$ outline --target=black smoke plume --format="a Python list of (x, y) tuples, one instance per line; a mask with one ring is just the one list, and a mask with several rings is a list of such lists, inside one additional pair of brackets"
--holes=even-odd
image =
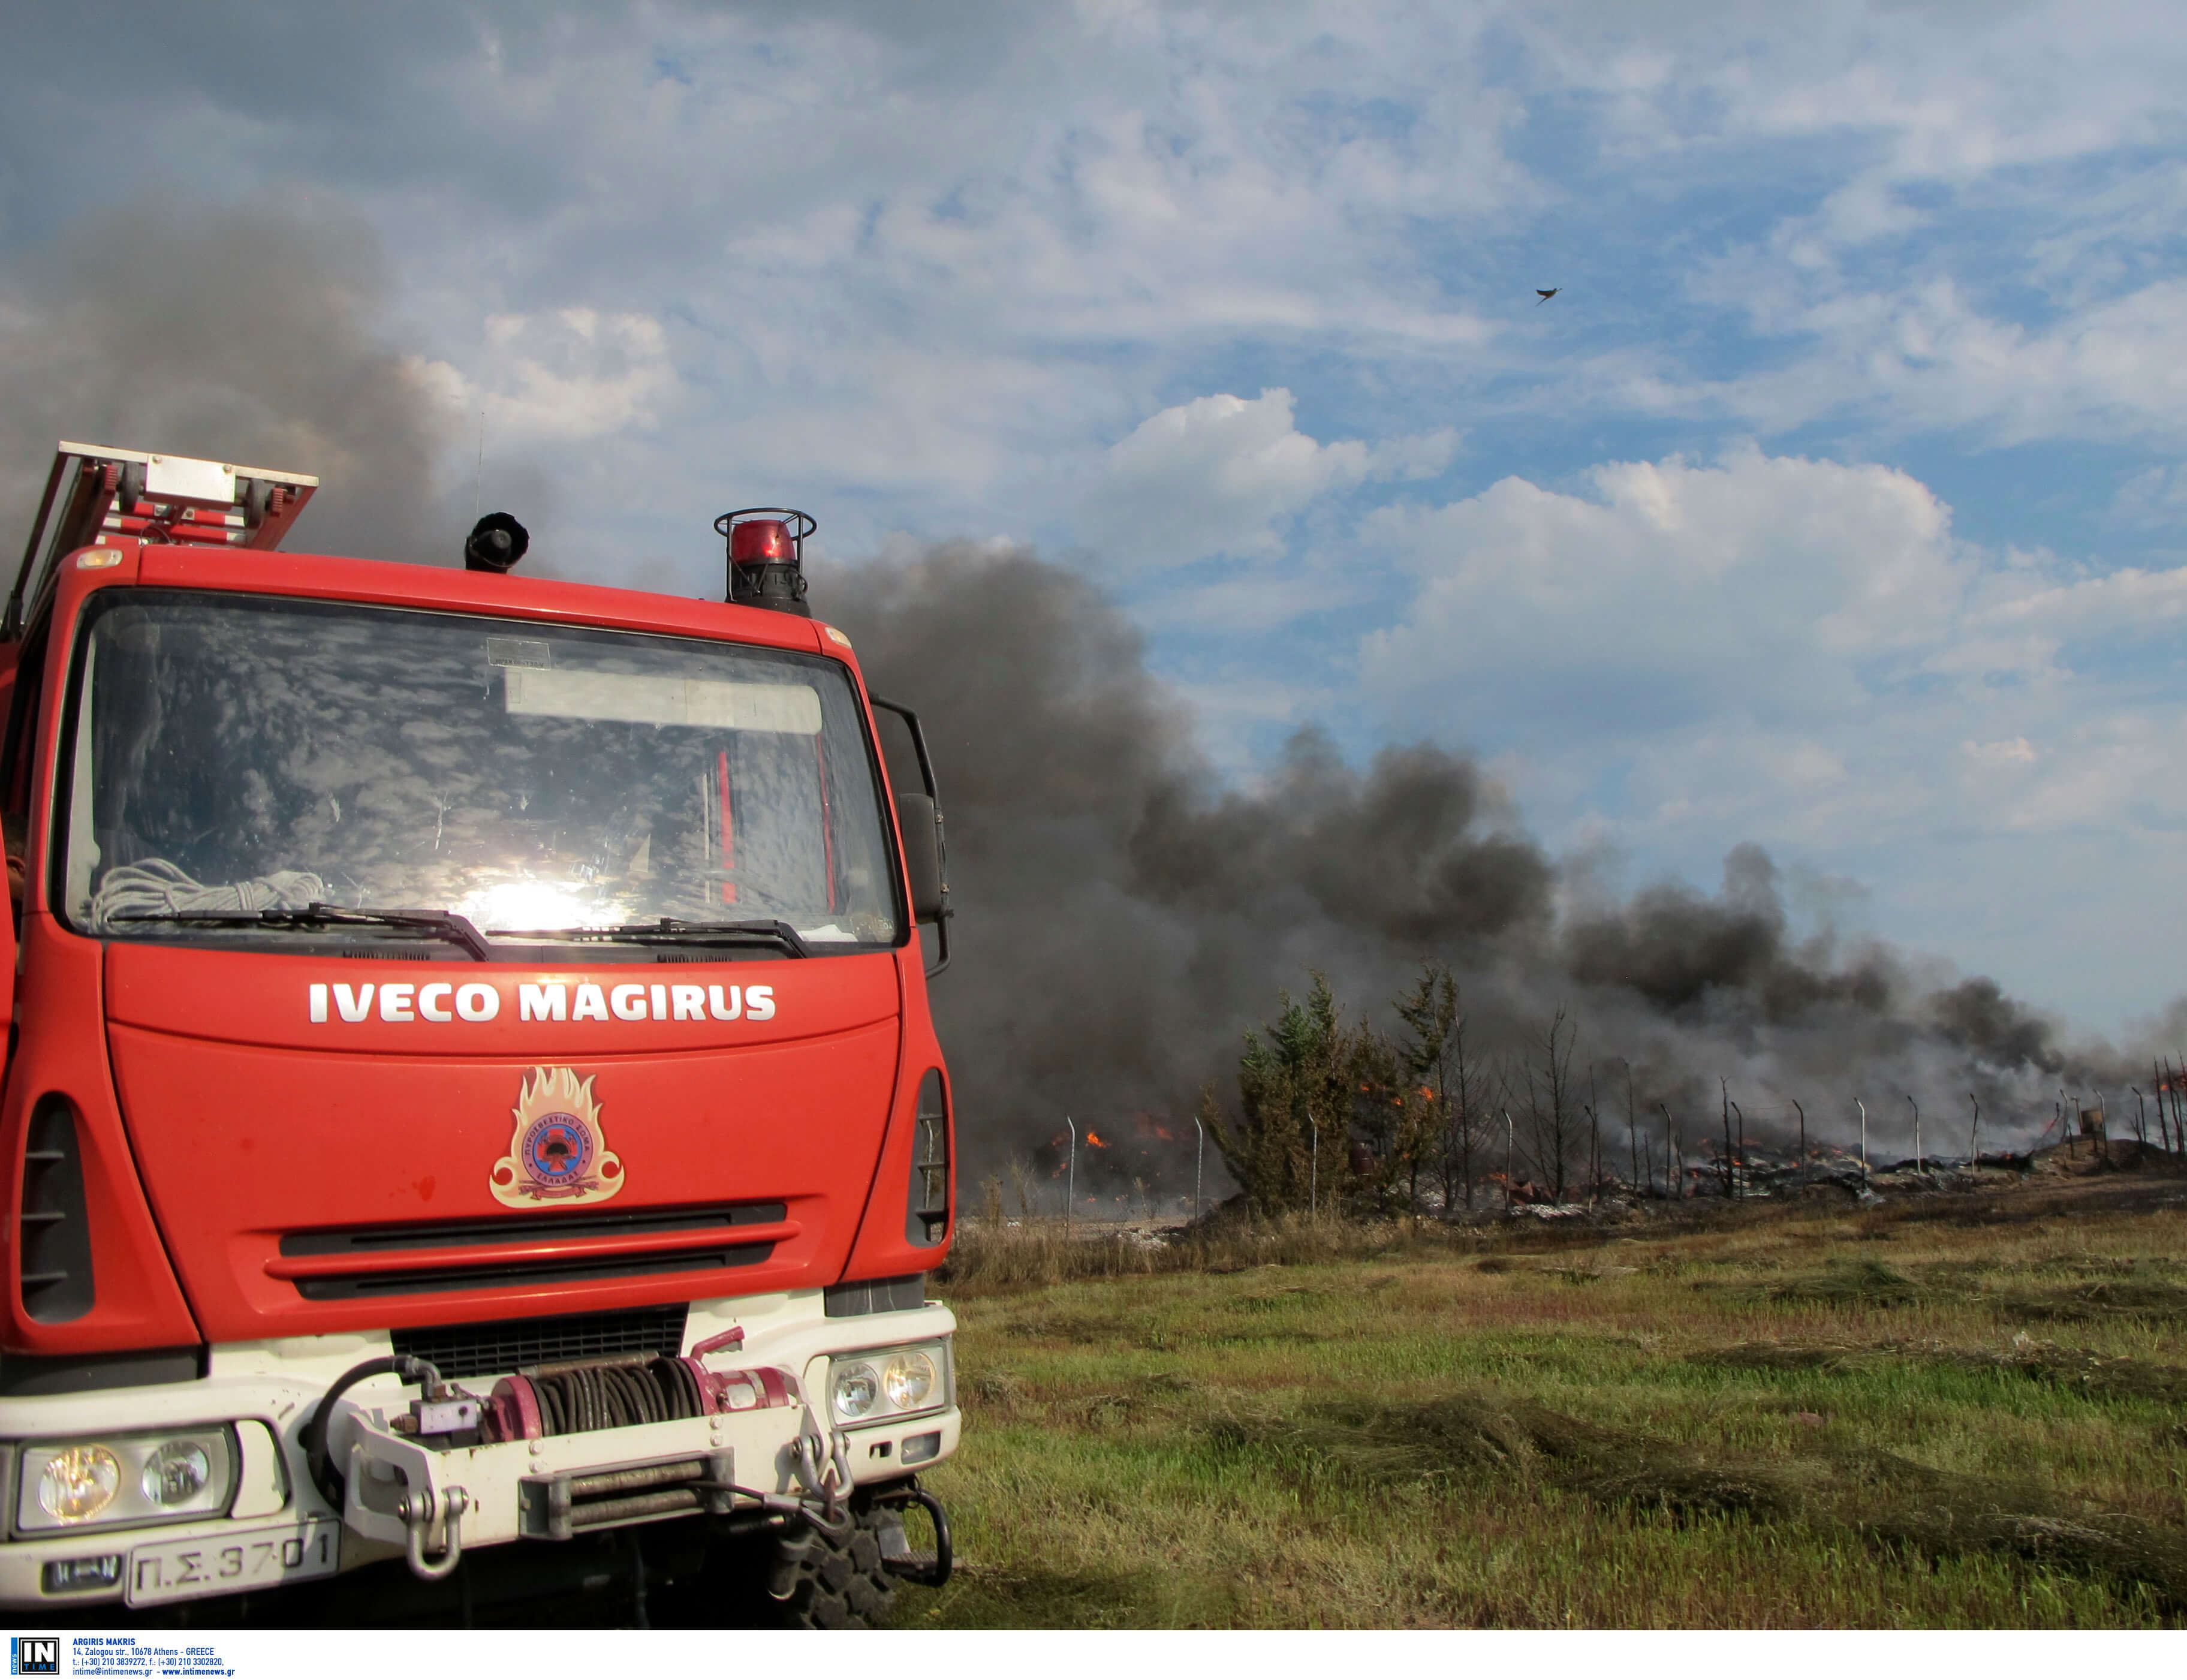
[(1051, 1172), (1066, 1114), (1100, 1132), (1110, 1153), (1081, 1149), (1080, 1172), (1097, 1185), (1154, 1171), (1168, 1194), (1189, 1187), (1192, 1098), (1205, 1082), (1228, 1087), (1243, 1035), (1323, 971), (1352, 1009), (1375, 1017), (1430, 957), (1455, 969), (1478, 1044), (1512, 1055), (1562, 1004), (1580, 1025), (1580, 1049), (1622, 1162), (1627, 1065), (1644, 1121), (1667, 1103), (1694, 1149), (1715, 1133), (1722, 1077), (1749, 1118), (1749, 1136), (1789, 1137), (1797, 1098), (1815, 1140), (1850, 1138), (1855, 1096), (1868, 1099), (1879, 1154), (1910, 1153), (1909, 1093), (1930, 1115), (1926, 1149), (1964, 1154), (1970, 1091), (1984, 1102), (1986, 1148), (2029, 1138), (2052, 1118), (2056, 1087), (2131, 1079), (2107, 1053), (2069, 1054), (2054, 1022), (1978, 979), (1877, 943), (1794, 933), (1774, 862), (1757, 846), (1734, 846), (1715, 896), (1667, 883), (1618, 902), (1593, 902), (1525, 831), (1504, 795), (1470, 758), (1426, 744), (1388, 749), (1358, 770), (1307, 729), (1254, 789), (1228, 788), (1200, 755), (1180, 705), (1145, 669), (1140, 639), (1119, 610), (1081, 577), (1023, 551), (957, 544), (817, 584), (824, 612), (851, 630), (875, 690), (921, 707), (935, 744), (949, 828), (958, 962), (934, 993), (956, 1077), (970, 1173), (1020, 1153)]
[(435, 459), (458, 425), (453, 407), (436, 401), (416, 359), (391, 350), (377, 334), (388, 289), (377, 242), (368, 228), (341, 216), (140, 205), (88, 219), (0, 278), (0, 506), (14, 514), (9, 530), (25, 531), (58, 440), (172, 452), (318, 475), (323, 482), (299, 533), (312, 548), (395, 559), (456, 561), (463, 528), (436, 507)]

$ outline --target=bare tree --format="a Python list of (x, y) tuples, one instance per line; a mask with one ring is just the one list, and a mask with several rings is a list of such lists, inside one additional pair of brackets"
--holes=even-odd
[[(1624, 1070), (1627, 1100), (1627, 1114), (1631, 1181), (1635, 1194), (1639, 1191), (1642, 1180), (1639, 1143), (1635, 1121), (1632, 1068), (1629, 1059), (1620, 1057)], [(1652, 1152), (1650, 1166), (1652, 1169)], [(1652, 1179), (1652, 1170), (1648, 1177)]]
[(1574, 1157), (1583, 1143), (1580, 1126), (1583, 1105), (1577, 1103), (1571, 1065), (1578, 1030), (1561, 1005), (1539, 1034), (1528, 1041), (1526, 1059), (1523, 1065), (1530, 1149), (1538, 1167), (1549, 1177), (1554, 1200), (1563, 1203)]
[(1447, 1048), (1447, 1062), (1443, 1084), (1446, 1119), (1442, 1149), (1446, 1210), (1450, 1206), (1451, 1167), (1455, 1163), (1468, 1211), (1474, 1207), (1476, 1185), (1480, 1175), (1478, 1163), (1488, 1143), (1497, 1098), (1491, 1072), (1469, 1047), (1466, 1019), (1462, 1009), (1455, 1015)]
[(1594, 1065), (1591, 1062), (1589, 1067), (1589, 1098), (1585, 1109), (1589, 1127), (1588, 1198), (1591, 1205), (1599, 1201), (1601, 1177), (1601, 1157), (1599, 1099)]
[(1720, 1095), (1723, 1137), (1722, 1174), (1724, 1195), (1728, 1200), (1736, 1195), (1732, 1135), (1732, 1125), (1727, 1082), (1720, 1077)]

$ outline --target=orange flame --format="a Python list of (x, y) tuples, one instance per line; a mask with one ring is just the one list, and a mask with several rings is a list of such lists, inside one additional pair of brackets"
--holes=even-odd
[(1090, 1147), (1099, 1149), (1108, 1148), (1108, 1144), (1095, 1133), (1089, 1129), (1086, 1138)]

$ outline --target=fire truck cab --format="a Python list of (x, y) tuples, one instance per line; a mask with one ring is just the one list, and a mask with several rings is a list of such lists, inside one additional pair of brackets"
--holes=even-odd
[[(916, 716), (868, 694), (848, 638), (806, 615), (801, 514), (756, 508), (725, 515), (730, 598), (701, 602), (509, 575), (522, 529), (481, 520), (467, 570), (278, 552), (318, 481), (290, 473), (63, 442), (0, 629), (0, 799), (13, 914), (0, 920), (0, 1003), (9, 1026), (0, 1120), (6, 1303), (0, 1327), (0, 1610), (105, 1617), (246, 1595), (337, 1621), (374, 1616), (372, 1595), (551, 1592), (607, 1575), (645, 1598), (676, 1582), (810, 1626), (879, 1622), (902, 1582), (939, 1587), (951, 1568), (947, 1515), (917, 1478), (958, 1447), (951, 1314), (924, 1289), (953, 1233), (952, 1093), (928, 1009), (923, 922), (947, 960), (940, 812)], [(894, 789), (874, 727), (877, 707), (908, 725), (923, 786)]]

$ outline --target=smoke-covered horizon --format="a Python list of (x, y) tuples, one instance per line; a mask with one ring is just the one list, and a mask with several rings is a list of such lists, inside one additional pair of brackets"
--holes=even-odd
[[(2149, 1044), (2072, 1041), (2058, 1020), (1938, 958), (1796, 924), (1777, 866), (1763, 850), (1727, 834), (1723, 883), (1712, 893), (1666, 881), (1622, 896), (1601, 891), (1584, 860), (1553, 857), (1494, 779), (1466, 754), (1428, 743), (1391, 744), (1360, 767), (1308, 728), (1250, 789), (1227, 781), (1198, 744), (1189, 712), (1148, 668), (1142, 638), (1119, 605), (1078, 573), (1022, 549), (956, 542), (815, 571), (815, 610), (852, 632), (875, 691), (918, 706), (928, 718), (948, 817), (959, 961), (933, 992), (958, 1087), (966, 1189), (1016, 1156), (1043, 1157), (1066, 1115), (1132, 1138), (1138, 1153), (1081, 1157), (1114, 1182), (1157, 1172), (1163, 1194), (1189, 1188), (1191, 1107), (1210, 1082), (1228, 1096), (1242, 1037), (1323, 972), (1353, 1015), (1386, 1025), (1388, 1000), (1431, 958), (1457, 974), (1476, 1046), (1494, 1057), (1565, 1008), (1580, 1028), (1576, 1067), (1598, 1070), (1606, 1121), (1622, 1123), (1627, 1065), (1643, 1114), (1662, 1102), (1706, 1136), (1725, 1080), (1759, 1134), (1803, 1103), (1812, 1137), (1849, 1138), (1856, 1097), (1868, 1098), (1880, 1149), (1910, 1142), (1910, 1096), (1945, 1135), (1962, 1137), (1970, 1092), (1982, 1100), (1986, 1140), (2026, 1142), (2049, 1122), (2060, 1089), (2104, 1091), (2115, 1114), (2155, 1055), (2187, 1042), (2187, 1002), (2151, 1023)], [(38, 261), (0, 278), (0, 363), (13, 398), (0, 424), (0, 495), (26, 525), (55, 437), (67, 435), (318, 472), (327, 482), (298, 540), (315, 548), (453, 561), (463, 523), (436, 473), (453, 429), (418, 362), (384, 341), (377, 259), (368, 232), (343, 220), (232, 211), (197, 216), (134, 211), (88, 222)]]
[(932, 991), (958, 1085), (968, 1168), (980, 1174), (1020, 1154), (1049, 1172), (1064, 1115), (1130, 1139), (1128, 1149), (1081, 1151), (1081, 1170), (1114, 1188), (1158, 1166), (1164, 1194), (1190, 1188), (1192, 1104), (1205, 1083), (1229, 1100), (1241, 1038), (1324, 973), (1353, 1018), (1390, 1025), (1390, 1001), (1432, 958), (1454, 971), (1476, 1048), (1500, 1059), (1563, 1009), (1577, 1025), (1579, 1078), (1596, 1073), (1605, 1133), (1622, 1162), (1627, 1063), (1643, 1127), (1667, 1104), (1691, 1148), (1714, 1134), (1725, 1080), (1753, 1138), (1789, 1138), (1800, 1102), (1811, 1139), (1849, 1141), (1864, 1098), (1878, 1154), (1912, 1153), (1912, 1098), (1924, 1111), (1928, 1153), (1965, 1155), (1971, 1094), (1982, 1100), (1985, 1149), (2028, 1142), (2052, 1122), (2061, 1087), (2084, 1096), (2103, 1088), (2115, 1115), (2141, 1054), (2067, 1038), (2061, 1023), (1980, 977), (1875, 939), (1796, 931), (1776, 865), (1761, 846), (1734, 841), (1714, 894), (1666, 880), (1618, 899), (1595, 889), (1584, 862), (1560, 862), (1527, 831), (1504, 791), (1467, 755), (1423, 742), (1386, 746), (1364, 768), (1346, 763), (1320, 730), (1301, 729), (1255, 789), (1232, 786), (1209, 765), (1178, 703), (1146, 666), (1141, 638), (1118, 606), (1082, 576), (1023, 549), (947, 542), (916, 554), (813, 579), (818, 610), (851, 631), (874, 690), (921, 708), (934, 745), (949, 828), (957, 962)]

